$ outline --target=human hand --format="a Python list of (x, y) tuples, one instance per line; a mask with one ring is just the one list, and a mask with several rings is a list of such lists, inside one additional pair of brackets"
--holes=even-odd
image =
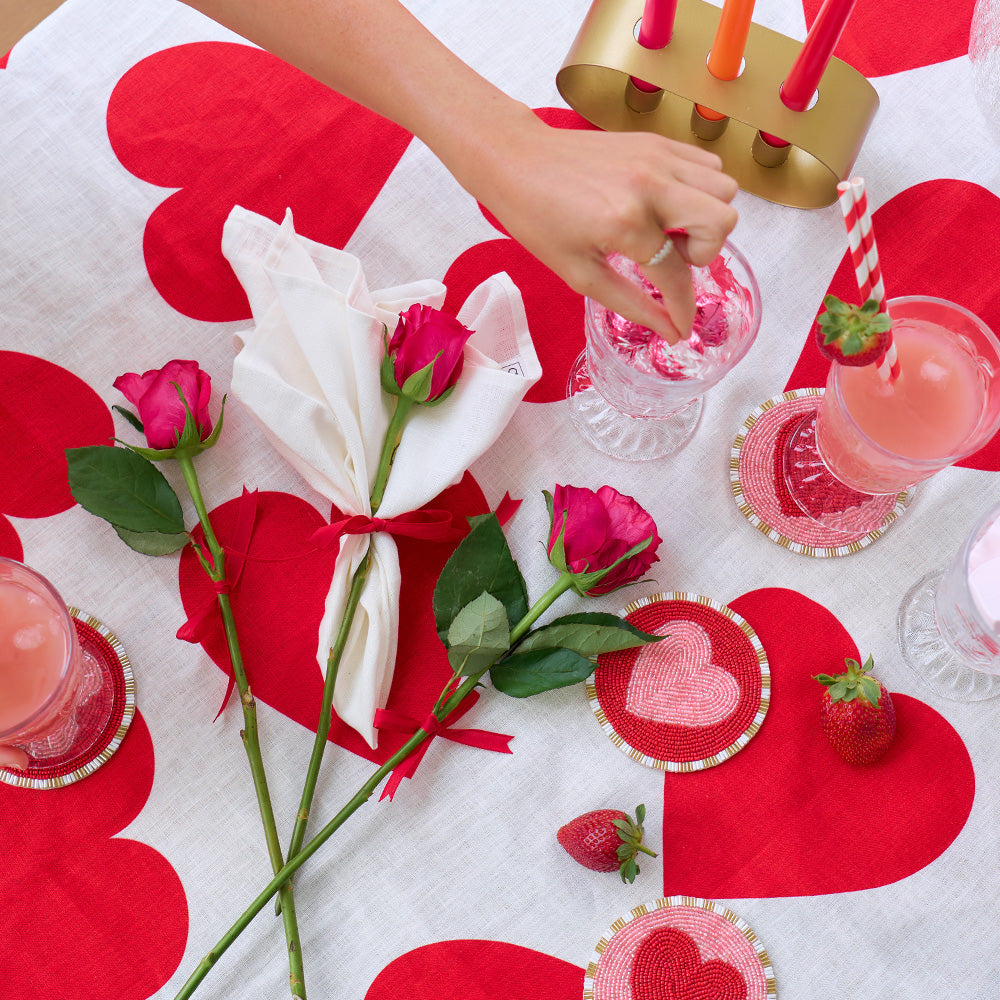
[[(738, 217), (730, 204), (739, 187), (722, 169), (719, 158), (703, 149), (650, 133), (559, 129), (548, 126), (531, 113), (504, 131), (497, 148), (478, 158), (471, 171), (459, 179), (493, 212), (509, 233), (578, 292), (651, 329), (672, 343), (689, 336), (696, 312), (689, 265), (705, 266), (715, 258)], [(606, 262), (614, 250), (638, 262), (649, 261), (663, 248), (666, 230), (681, 231), (673, 237), (674, 249), (658, 264), (643, 267), (643, 273), (663, 294), (662, 304), (640, 290)]]

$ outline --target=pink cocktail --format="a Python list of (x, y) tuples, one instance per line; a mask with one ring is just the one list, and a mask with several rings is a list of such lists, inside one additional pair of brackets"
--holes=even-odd
[[(62, 598), (45, 578), (17, 561), (0, 558), (0, 765), (24, 770), (32, 761), (49, 760), (80, 751), (86, 737), (76, 719), (80, 707), (102, 692), (102, 668), (80, 647), (74, 623)], [(87, 729), (91, 734), (96, 720), (98, 731), (107, 719), (95, 720), (90, 712)]]
[(852, 531), (877, 529), (893, 506), (892, 497), (984, 446), (1000, 427), (1000, 343), (984, 322), (963, 307), (942, 299), (914, 296), (890, 300), (888, 307), (901, 371), (896, 379), (884, 379), (874, 364), (856, 367), (833, 364), (816, 415), (807, 417), (791, 437), (784, 458), (786, 482), (794, 499), (810, 516), (828, 526)]

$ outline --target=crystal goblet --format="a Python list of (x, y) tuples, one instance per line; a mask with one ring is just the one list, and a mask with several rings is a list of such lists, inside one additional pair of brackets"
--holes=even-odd
[[(683, 447), (695, 432), (702, 413), (702, 396), (743, 358), (755, 340), (761, 322), (761, 303), (757, 283), (748, 263), (736, 247), (727, 241), (720, 255), (708, 266), (691, 269), (698, 311), (691, 337), (672, 346), (648, 329), (630, 321), (588, 298), (585, 305), (586, 348), (572, 368), (567, 387), (569, 408), (574, 425), (595, 448), (615, 458), (642, 461), (664, 457)], [(609, 258), (610, 265), (656, 298), (657, 289), (643, 276), (637, 263), (616, 253)]]
[(999, 505), (989, 511), (977, 524), (947, 569), (928, 573), (909, 590), (900, 607), (897, 618), (897, 637), (905, 661), (923, 682), (938, 694), (957, 701), (980, 701), (1000, 694), (1000, 509)]

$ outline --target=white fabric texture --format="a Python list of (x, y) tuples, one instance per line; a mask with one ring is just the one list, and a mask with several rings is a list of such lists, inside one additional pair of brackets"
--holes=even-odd
[[(371, 515), (370, 495), (394, 402), (381, 388), (379, 370), (384, 348), (384, 329), (394, 330), (399, 314), (416, 302), (439, 309), (447, 291), (439, 282), (429, 280), (378, 291), (368, 289), (360, 262), (348, 253), (320, 245), (296, 234), (290, 210), (281, 225), (236, 206), (224, 229), (223, 248), (250, 300), (255, 326), (246, 336), (234, 361), (232, 392), (253, 414), (272, 443), (309, 484), (346, 514)], [(378, 516), (388, 519), (421, 507), (459, 479), (498, 437), (526, 392), (541, 374), (518, 290), (504, 273), (480, 284), (459, 312), (458, 319), (474, 332), (466, 347), (462, 373), (451, 396), (437, 406), (414, 406), (405, 424)], [(339, 717), (376, 747), (378, 735), (372, 720), (388, 696), (397, 649), (400, 575), (397, 547), (389, 532), (343, 536), (318, 636), (317, 661), (325, 671), (330, 649), (343, 620), (353, 577), (371, 546), (372, 557), (336, 680), (333, 705)]]

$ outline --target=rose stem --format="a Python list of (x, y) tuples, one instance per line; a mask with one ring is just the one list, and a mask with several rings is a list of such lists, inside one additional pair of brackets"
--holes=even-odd
[[(233, 672), (243, 711), (244, 725), (241, 736), (249, 762), (263, 827), (269, 859), (274, 872), (281, 870), (284, 864), (261, 752), (256, 715), (256, 705), (245, 671), (229, 594), (219, 593), (217, 598), (222, 617)], [(211, 567), (199, 554), (204, 568), (214, 582), (223, 582), (225, 578), (223, 549), (216, 538), (204, 501), (191, 456), (178, 455), (177, 459), (193, 502), (212, 560)], [(303, 962), (291, 883), (282, 884), (278, 891), (286, 939), (290, 974), (291, 996), (306, 999)]]
[[(176, 996), (174, 1000), (188, 1000), (211, 969), (267, 903), (293, 875), (371, 795), (385, 777), (432, 735), (424, 729), (418, 729), (410, 739), (371, 776), (347, 804), (298, 852), (288, 860), (284, 866), (201, 961)], [(572, 583), (572, 574), (564, 573), (529, 610), (528, 614), (511, 630), (511, 643), (515, 642), (523, 636), (534, 622)], [(449, 697), (447, 692), (455, 680), (454, 674), (449, 680), (438, 699), (433, 715), (442, 722), (477, 685), (480, 678), (491, 668), (487, 667), (465, 678)]]
[[(320, 715), (304, 784), (288, 850), (288, 858), (297, 854), (304, 840), (313, 798), (329, 736), (335, 685), (343, 652), (350, 634), (362, 590), (372, 559), (370, 540), (369, 547), (353, 576), (342, 620), (329, 654), (325, 673)], [(403, 425), (413, 402), (405, 397), (396, 397), (396, 404), (384, 437), (375, 479), (370, 496), (370, 506), (373, 513), (377, 511), (383, 497), (391, 469), (393, 458), (401, 438)], [(280, 893), (274, 909), (279, 913), (284, 905)]]

